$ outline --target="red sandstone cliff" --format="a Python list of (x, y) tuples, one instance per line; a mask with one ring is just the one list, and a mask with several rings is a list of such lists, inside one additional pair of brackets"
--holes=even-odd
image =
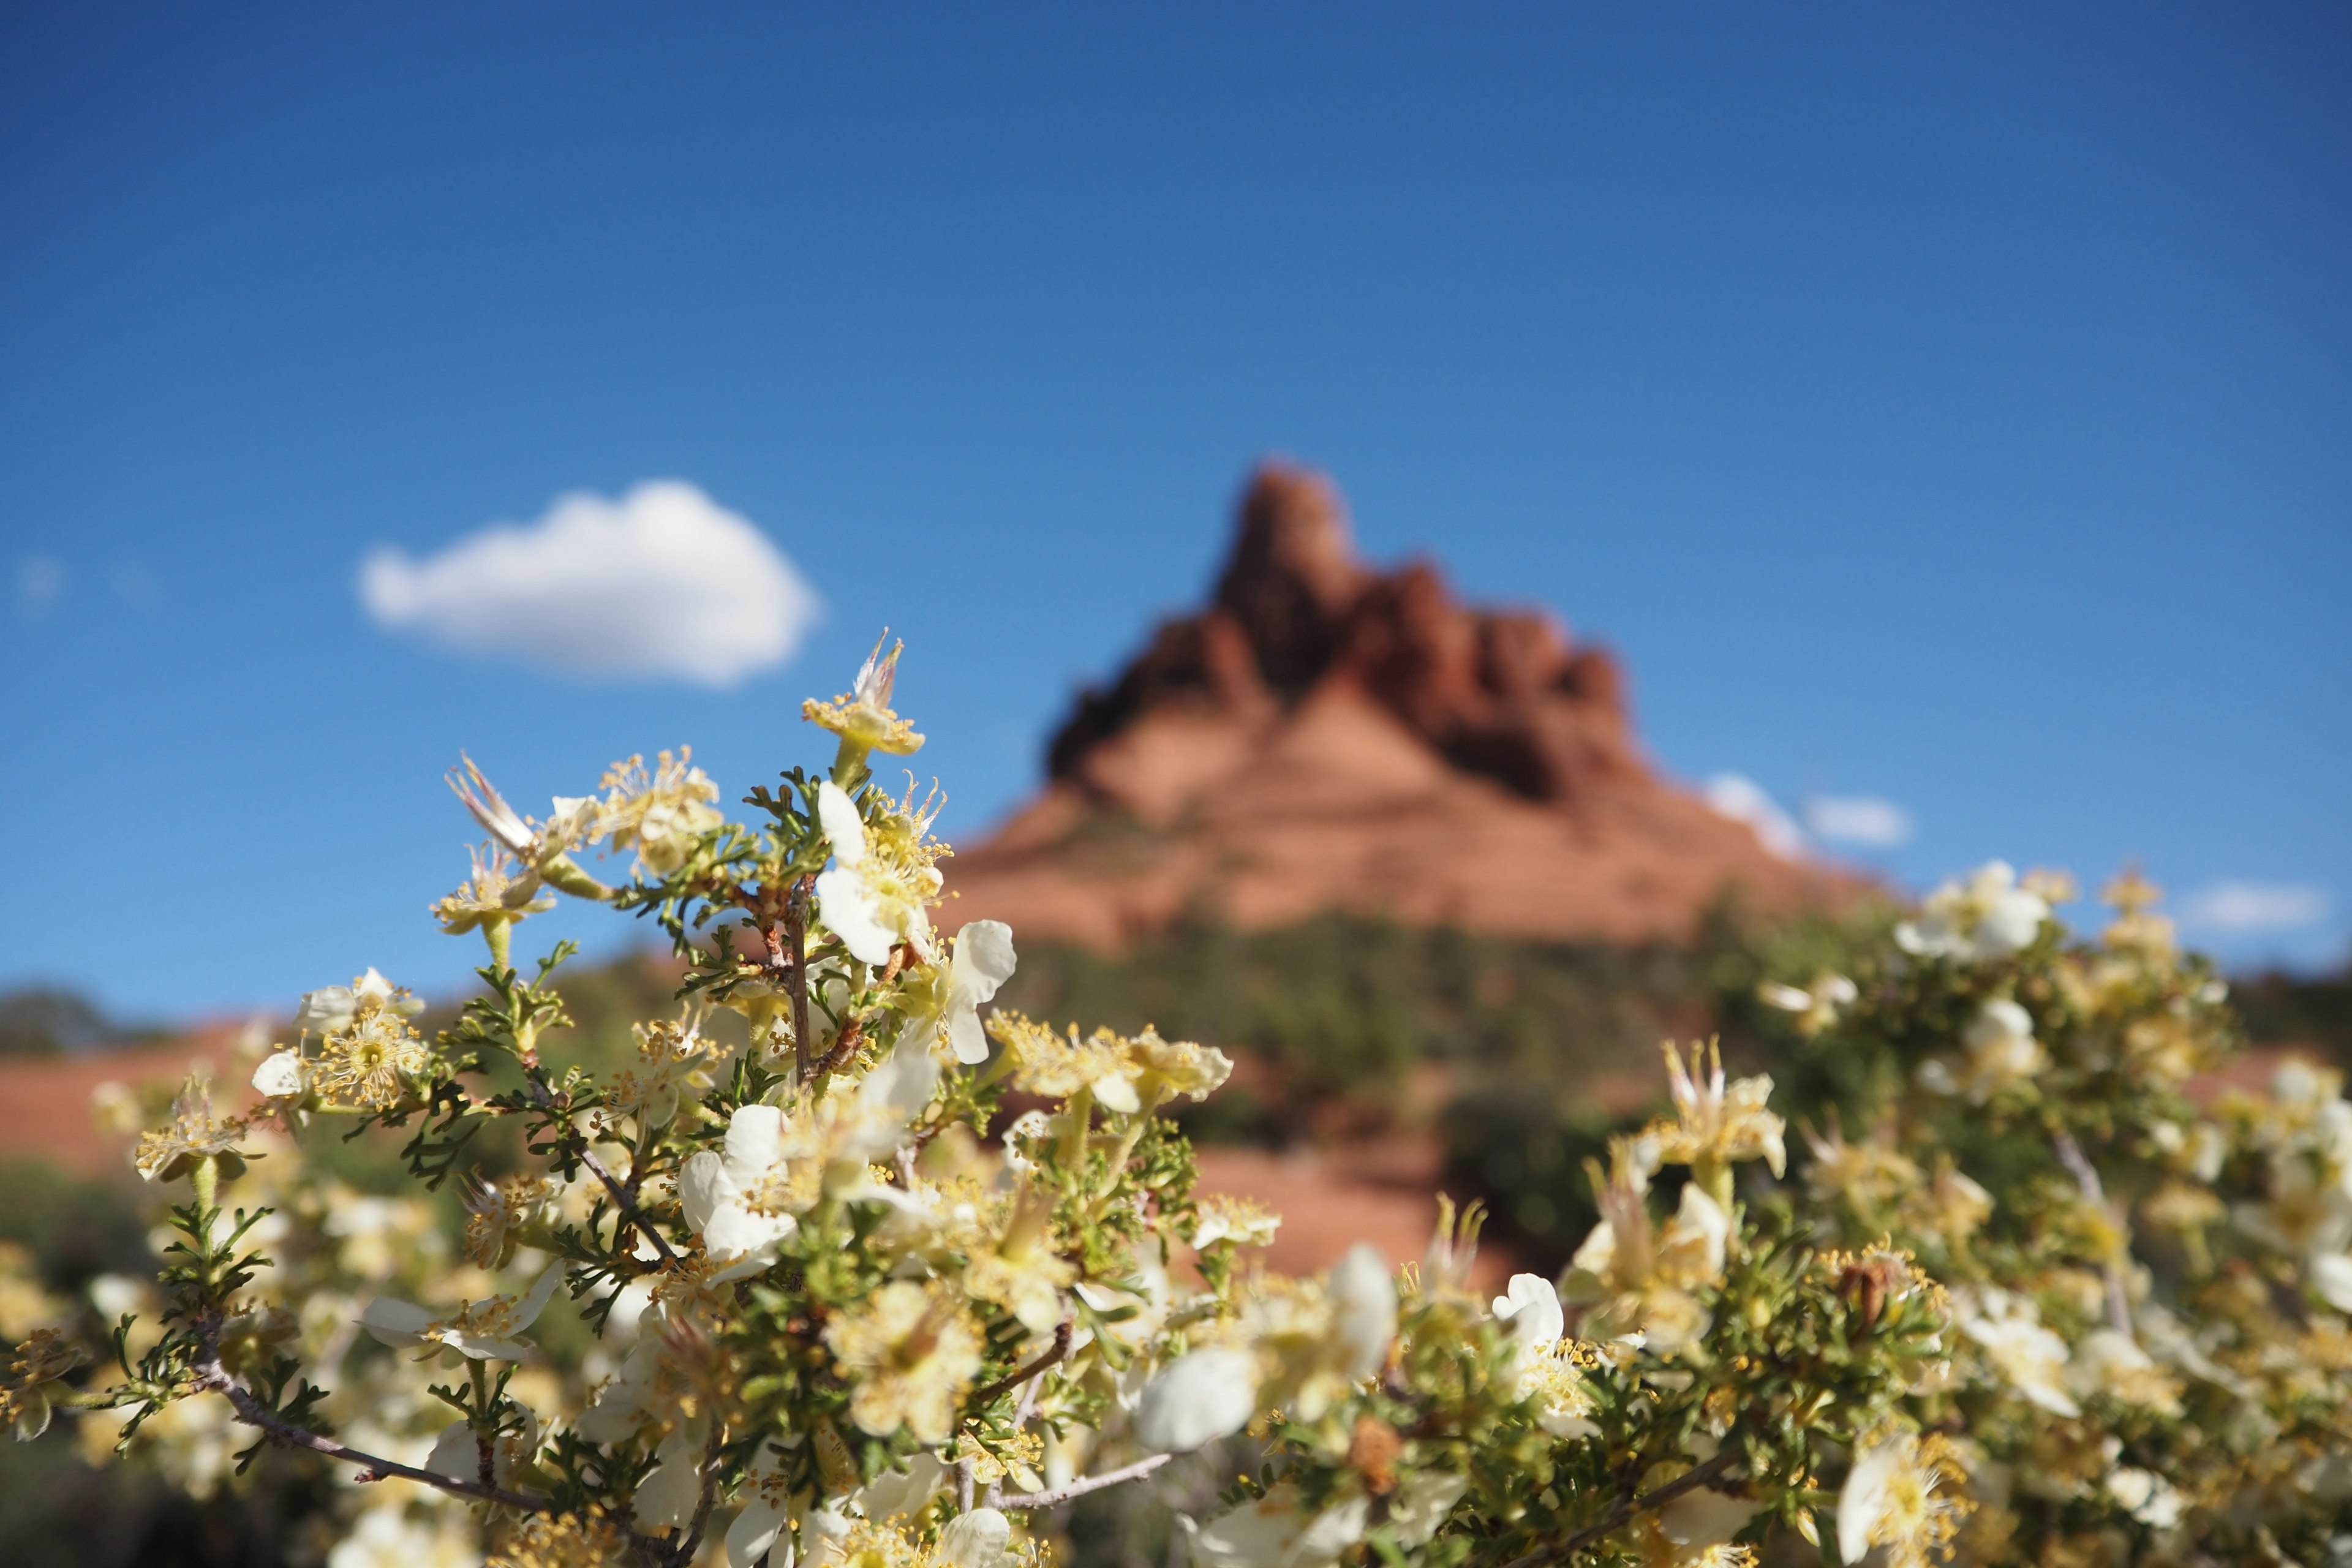
[(1617, 662), (1539, 613), (1464, 607), (1426, 562), (1380, 574), (1357, 557), (1339, 495), (1321, 475), (1271, 463), (1258, 470), (1242, 502), (1234, 547), (1206, 611), (1165, 622), (1114, 683), (1086, 694), (1050, 747), (1048, 785), (987, 841), (944, 863), (954, 901), (943, 923), (1001, 917), (1021, 933), (1111, 947), (1192, 910), (1256, 928), (1336, 908), (1508, 934), (1624, 941), (1688, 935), (1701, 911), (1734, 883), (1755, 906), (1784, 909), (1851, 885), (1766, 851), (1751, 832), (1659, 777), (1633, 739)]

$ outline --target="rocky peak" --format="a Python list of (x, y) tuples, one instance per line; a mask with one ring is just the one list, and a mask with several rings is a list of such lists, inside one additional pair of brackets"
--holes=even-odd
[(1640, 771), (1624, 718), (1622, 676), (1603, 649), (1575, 648), (1558, 620), (1538, 611), (1482, 610), (1459, 605), (1436, 565), (1422, 560), (1381, 574), (1358, 558), (1341, 499), (1325, 476), (1272, 461), (1256, 470), (1241, 501), (1234, 542), (1208, 611), (1163, 622), (1145, 652), (1110, 686), (1087, 692), (1050, 748), (1054, 776), (1084, 783), (1096, 750), (1153, 713), (1168, 708), (1216, 709), (1240, 717), (1294, 708), (1329, 682), (1353, 686), (1391, 712), (1454, 766), (1491, 778), (1529, 799), (1563, 802), (1594, 781)]
[(1378, 571), (1357, 556), (1340, 496), (1322, 475), (1274, 462), (1256, 470), (1241, 499), (1232, 548), (1205, 608), (1164, 620), (1115, 679), (1085, 693), (1050, 746), (1047, 787), (989, 838), (946, 864), (957, 919), (1000, 918), (1026, 932), (1108, 947), (1193, 912), (1261, 927), (1337, 908), (1515, 934), (1627, 941), (1685, 936), (1730, 884), (1768, 908), (1841, 895), (1837, 879), (1769, 854), (1747, 826), (1727, 820), (1654, 772), (1633, 738), (1621, 666), (1543, 611), (1465, 605), (1430, 561)]

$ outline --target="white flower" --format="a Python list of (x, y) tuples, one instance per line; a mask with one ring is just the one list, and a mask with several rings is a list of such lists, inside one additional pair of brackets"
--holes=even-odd
[(2120, 1467), (2112, 1471), (2105, 1483), (2107, 1492), (2137, 1521), (2158, 1531), (2169, 1530), (2179, 1525), (2183, 1502), (2178, 1491), (2157, 1474), (2142, 1468)]
[(423, 1001), (398, 990), (373, 966), (352, 986), (332, 986), (303, 994), (294, 1021), (298, 1032), (325, 1036), (341, 1031), (352, 1023), (362, 998), (374, 998), (387, 1010), (408, 1016), (422, 1011)]
[(1186, 1453), (1244, 1429), (1258, 1409), (1258, 1380), (1255, 1358), (1244, 1350), (1213, 1348), (1188, 1352), (1163, 1370), (1143, 1389), (1133, 1423), (1137, 1442), (1152, 1452)]
[(1976, 871), (1965, 884), (1947, 882), (1927, 900), (1921, 919), (1898, 924), (1894, 934), (1897, 945), (1913, 955), (1954, 958), (1974, 963), (2012, 955), (2032, 943), (2050, 912), (2049, 903), (2042, 895), (2018, 886), (2016, 872), (2008, 863), (1995, 859)]
[(1981, 1305), (1973, 1310), (1963, 1309), (1959, 1324), (1962, 1333), (1980, 1346), (1987, 1363), (2026, 1400), (2055, 1415), (2071, 1418), (2080, 1415), (2078, 1404), (2065, 1392), (2064, 1378), (2070, 1352), (2063, 1339), (2038, 1322), (2038, 1312), (2029, 1300), (1989, 1286), (1981, 1291)]
[(1505, 1295), (1496, 1298), (1491, 1308), (1496, 1318), (1508, 1325), (1513, 1341), (1524, 1348), (1549, 1347), (1565, 1333), (1565, 1317), (1557, 1289), (1549, 1280), (1537, 1275), (1523, 1273), (1511, 1276)]
[(256, 1069), (251, 1081), (254, 1089), (266, 1097), (273, 1099), (289, 1099), (301, 1095), (304, 1082), (302, 1058), (299, 1052), (280, 1048), (263, 1060)]
[(867, 1519), (877, 1521), (917, 1516), (950, 1484), (954, 1474), (932, 1451), (926, 1449), (910, 1456), (904, 1470), (886, 1469), (852, 1493), (849, 1499)]
[(1961, 1506), (1952, 1495), (1938, 1495), (1939, 1485), (1958, 1474), (1950, 1448), (1938, 1438), (1923, 1442), (1916, 1433), (1898, 1432), (1872, 1444), (1857, 1457), (1839, 1500), (1836, 1518), (1839, 1556), (1846, 1563), (1857, 1563), (1874, 1545), (1889, 1548), (1885, 1560), (1890, 1568), (1905, 1568), (1938, 1560), (1960, 1521)]
[(379, 1341), (396, 1349), (432, 1344), (470, 1359), (521, 1360), (530, 1349), (516, 1338), (537, 1320), (562, 1279), (563, 1268), (558, 1265), (548, 1267), (524, 1296), (498, 1295), (482, 1301), (465, 1303), (455, 1314), (437, 1318), (429, 1308), (390, 1298), (378, 1298), (363, 1312), (360, 1322)]
[(819, 785), (817, 815), (834, 850), (835, 865), (817, 878), (814, 889), (824, 921), (859, 962), (877, 966), (887, 963), (891, 949), (902, 940), (921, 950), (928, 945), (929, 921), (919, 889), (871, 852), (865, 824), (856, 805), (838, 785), (827, 779)]
[(784, 1162), (783, 1142), (784, 1112), (777, 1107), (758, 1103), (739, 1107), (730, 1118), (723, 1156), (707, 1149), (689, 1157), (678, 1177), (678, 1195), (688, 1224), (702, 1237), (706, 1254), (722, 1268), (713, 1278), (714, 1284), (762, 1272), (775, 1261), (780, 1243), (797, 1230), (797, 1221), (792, 1215), (761, 1213), (750, 1208), (747, 1197)]
[[(477, 1435), (468, 1422), (460, 1419), (443, 1428), (422, 1468), (436, 1474), (470, 1482), (481, 1479), (481, 1453)], [(517, 1467), (536, 1453), (540, 1442), (537, 1418), (525, 1407), (523, 1429), (501, 1433), (492, 1447), (491, 1479), (496, 1485), (506, 1486)]]
[(1427, 1543), (1467, 1489), (1467, 1477), (1449, 1473), (1423, 1470), (1412, 1473), (1404, 1479), (1389, 1503), (1388, 1525), (1401, 1544), (1409, 1548)]
[(1701, 1549), (1727, 1543), (1763, 1507), (1759, 1501), (1734, 1497), (1709, 1487), (1699, 1487), (1675, 1497), (1658, 1511), (1658, 1526), (1669, 1543), (1684, 1549)]
[(1334, 1333), (1345, 1354), (1344, 1364), (1349, 1376), (1360, 1377), (1377, 1372), (1385, 1362), (1398, 1325), (1398, 1298), (1390, 1268), (1380, 1252), (1369, 1243), (1358, 1243), (1332, 1271), (1327, 1291), (1334, 1310)]
[(1926, 1064), (1920, 1076), (1924, 1084), (1939, 1092), (1963, 1094), (1971, 1103), (1981, 1104), (2012, 1088), (2030, 1083), (2049, 1066), (2049, 1056), (2034, 1036), (2032, 1017), (2021, 1005), (2005, 997), (1986, 1000), (1962, 1032), (1961, 1040), (1967, 1054), (1963, 1067), (1957, 1078), (1941, 1061)]
[(951, 1042), (958, 1062), (972, 1066), (987, 1060), (988, 1044), (976, 1009), (993, 998), (1001, 985), (1013, 974), (1016, 962), (1010, 927), (1003, 921), (982, 920), (966, 923), (956, 939), (950, 965), (946, 1015)]
[(326, 1568), (472, 1568), (481, 1561), (459, 1519), (440, 1512), (425, 1520), (414, 1519), (398, 1501), (368, 1509), (354, 1521), (347, 1535), (327, 1553)]
[(1797, 1028), (1808, 1037), (1832, 1025), (1843, 1009), (1859, 998), (1857, 984), (1845, 975), (1826, 972), (1817, 976), (1810, 987), (1802, 988), (1768, 981), (1758, 985), (1758, 999), (1775, 1008), (1797, 1015)]
[(982, 1507), (958, 1516), (944, 1528), (932, 1561), (940, 1568), (996, 1568), (1005, 1554), (1010, 1539), (1010, 1521), (997, 1509)]
[(1326, 1568), (1362, 1538), (1370, 1518), (1370, 1500), (1362, 1495), (1342, 1500), (1310, 1517), (1304, 1513), (1297, 1489), (1287, 1482), (1275, 1486), (1261, 1499), (1240, 1505), (1204, 1524), (1195, 1524), (1189, 1517), (1179, 1516), (1188, 1536), (1194, 1568)]

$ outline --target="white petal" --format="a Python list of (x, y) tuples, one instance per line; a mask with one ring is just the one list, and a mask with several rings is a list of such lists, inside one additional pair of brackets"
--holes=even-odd
[(681, 1205), (689, 1226), (698, 1233), (705, 1233), (718, 1206), (738, 1195), (734, 1182), (726, 1174), (725, 1163), (717, 1152), (707, 1150), (693, 1154), (686, 1163), (677, 1182)]
[(856, 805), (838, 785), (828, 780), (820, 784), (818, 802), (819, 822), (841, 865), (853, 868), (862, 863), (866, 854), (866, 839), (862, 817)]
[(749, 1191), (769, 1174), (782, 1157), (783, 1111), (776, 1106), (757, 1103), (740, 1107), (731, 1115), (726, 1138), (725, 1173), (740, 1190)]
[(1899, 1441), (1877, 1444), (1854, 1463), (1836, 1510), (1840, 1559), (1846, 1563), (1857, 1563), (1870, 1548), (1869, 1535), (1885, 1513), (1889, 1481), (1903, 1456), (1903, 1445)]
[(780, 1558), (772, 1552), (787, 1517), (782, 1502), (771, 1502), (755, 1493), (729, 1529), (724, 1542), (730, 1568), (751, 1568), (764, 1553), (770, 1556), (769, 1568), (791, 1568), (792, 1550), (788, 1541)]
[(2313, 1286), (2328, 1303), (2340, 1311), (2352, 1312), (2352, 1257), (2342, 1254), (2320, 1254), (2310, 1260), (2309, 1269)]
[(1564, 1314), (1556, 1288), (1544, 1277), (1523, 1273), (1512, 1276), (1505, 1295), (1496, 1299), (1492, 1306), (1496, 1317), (1509, 1323), (1513, 1339), (1521, 1343), (1532, 1346), (1547, 1346), (1558, 1341), (1565, 1331)]
[(1004, 1556), (1010, 1537), (1010, 1521), (999, 1510), (982, 1507), (958, 1516), (943, 1529), (933, 1561), (949, 1568), (995, 1568)]
[(647, 1528), (682, 1528), (690, 1522), (699, 1500), (699, 1446), (688, 1425), (680, 1425), (656, 1449), (657, 1465), (637, 1489), (633, 1510), (636, 1522)]
[(460, 1420), (444, 1428), (422, 1468), (435, 1474), (467, 1481), (477, 1481), (479, 1478), (479, 1451), (473, 1430), (467, 1422)]
[(513, 1321), (518, 1331), (530, 1326), (546, 1307), (555, 1289), (562, 1283), (564, 1268), (561, 1264), (551, 1263), (541, 1272), (521, 1301)]
[(1378, 1250), (1367, 1243), (1360, 1243), (1346, 1255), (1329, 1277), (1328, 1294), (1335, 1308), (1335, 1334), (1348, 1353), (1350, 1375), (1367, 1375), (1383, 1364), (1397, 1325), (1398, 1300), (1390, 1267)]
[(419, 1343), (422, 1331), (436, 1320), (436, 1314), (426, 1308), (399, 1300), (379, 1297), (364, 1310), (359, 1322), (381, 1342), (398, 1348)]
[(1106, 1109), (1118, 1113), (1132, 1114), (1141, 1110), (1141, 1103), (1134, 1084), (1123, 1072), (1113, 1071), (1096, 1080), (1090, 1087), (1097, 1101)]
[(736, 1202), (719, 1205), (703, 1232), (706, 1249), (714, 1261), (730, 1264), (740, 1261), (752, 1264), (752, 1268), (739, 1271), (736, 1277), (762, 1270), (773, 1262), (779, 1242), (797, 1230), (797, 1221), (789, 1215), (770, 1215), (754, 1213)]
[(976, 1004), (991, 1001), (1001, 985), (1013, 974), (1017, 962), (1011, 927), (1001, 921), (983, 920), (968, 922), (958, 935), (951, 967), (951, 984), (955, 991)]
[(877, 902), (862, 877), (854, 868), (837, 867), (818, 876), (814, 889), (822, 918), (861, 963), (875, 965), (886, 964), (898, 936), (879, 921)]
[(281, 1049), (269, 1056), (257, 1067), (251, 1081), (256, 1090), (269, 1098), (291, 1098), (301, 1094), (303, 1083), (302, 1058), (297, 1052)]
[(1135, 1437), (1144, 1447), (1157, 1452), (1183, 1453), (1244, 1429), (1257, 1411), (1256, 1368), (1252, 1355), (1235, 1349), (1213, 1348), (1190, 1352), (1161, 1371), (1142, 1391), (1135, 1416)]
[(1273, 1568), (1284, 1560), (1307, 1526), (1295, 1489), (1286, 1483), (1272, 1488), (1264, 1498), (1240, 1505), (1200, 1526), (1186, 1518), (1181, 1521), (1187, 1534), (1194, 1568)]
[(958, 1063), (970, 1066), (984, 1063), (989, 1057), (989, 1047), (985, 1032), (974, 1006), (951, 1005), (948, 1016), (950, 1044)]
[(929, 1105), (939, 1079), (940, 1064), (929, 1049), (898, 1049), (876, 1067), (859, 1087), (860, 1104), (874, 1107), (877, 1120), (887, 1120), (901, 1129)]

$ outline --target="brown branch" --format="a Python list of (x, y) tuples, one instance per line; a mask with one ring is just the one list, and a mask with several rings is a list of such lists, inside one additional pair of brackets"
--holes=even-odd
[[(2109, 1208), (2099, 1173), (2068, 1130), (2059, 1127), (2052, 1137), (2059, 1162), (2070, 1172), (2086, 1200), (2102, 1212)], [(2108, 1317), (2112, 1329), (2136, 1342), (2126, 1284), (2120, 1265), (2111, 1258), (2101, 1264), (2106, 1289)]]
[(1170, 1454), (1159, 1454), (1115, 1470), (1073, 1481), (1060, 1488), (1002, 1499), (996, 1506), (1004, 1510), (1024, 1510), (1052, 1508), (1097, 1490), (1150, 1475), (1175, 1457)]
[(259, 1401), (221, 1364), (210, 1329), (199, 1329), (203, 1355), (194, 1363), (197, 1388), (225, 1395), (236, 1410), (238, 1422), (260, 1430), (269, 1441), (280, 1447), (308, 1451), (358, 1466), (363, 1480), (396, 1478), (425, 1484), (444, 1491), (530, 1512), (553, 1512), (553, 1504), (491, 1485), (449, 1477), (362, 1451), (289, 1422)]
[(1622, 1496), (1601, 1521), (1558, 1543), (1537, 1548), (1507, 1563), (1504, 1568), (1538, 1568), (1541, 1564), (1565, 1560), (1599, 1542), (1638, 1514), (1654, 1510), (1718, 1478), (1738, 1461), (1738, 1452), (1727, 1447), (1691, 1470), (1639, 1499)]
[(718, 1484), (717, 1461), (724, 1442), (726, 1427), (714, 1419), (702, 1466), (702, 1480), (696, 1510), (687, 1534), (675, 1549), (671, 1561), (680, 1564), (690, 1563), (700, 1546), (715, 1505)]
[(1064, 1359), (1067, 1353), (1073, 1336), (1073, 1319), (1066, 1312), (1055, 1331), (1051, 1346), (1038, 1360), (989, 1384), (971, 1396), (972, 1404), (982, 1404), (1041, 1373)]
[(814, 879), (805, 875), (793, 883), (786, 906), (785, 925), (792, 963), (787, 981), (793, 1016), (799, 1080), (805, 1083), (813, 1077), (809, 1034), (809, 1012), (805, 967), (808, 902)]
[(852, 1059), (863, 1040), (866, 1023), (864, 1017), (853, 1017), (841, 1030), (835, 1044), (814, 1066), (812, 1076), (820, 1078), (834, 1071)]

